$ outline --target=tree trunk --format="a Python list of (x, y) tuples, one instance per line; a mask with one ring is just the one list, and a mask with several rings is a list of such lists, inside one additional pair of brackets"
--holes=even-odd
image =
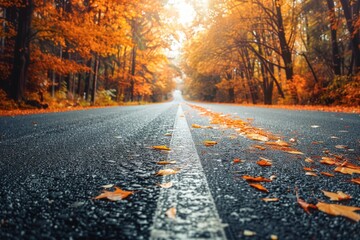
[[(351, 39), (351, 45), (353, 62), (355, 69), (354, 68), (354, 73), (356, 74), (360, 72), (360, 34), (358, 30), (359, 29), (355, 29), (356, 24), (355, 24), (359, 17), (360, 1), (358, 0), (353, 3), (350, 4), (349, 0), (340, 0), (344, 13), (344, 15), (346, 19), (347, 26)], [(351, 75), (351, 70), (350, 73)]]
[(25, 95), (26, 85), (28, 78), (28, 69), (30, 62), (30, 41), (32, 16), (34, 8), (34, 4), (32, 0), (23, 0), (23, 7), (19, 8), (19, 15), (18, 22), (17, 33), (15, 41), (14, 56), (14, 63), (11, 76), (12, 83), (12, 87), (11, 96), (14, 100), (19, 101), (23, 100)]
[(335, 75), (341, 75), (341, 61), (340, 57), (338, 44), (337, 39), (337, 24), (335, 12), (335, 8), (333, 0), (327, 0), (328, 9), (329, 9), (330, 22), (331, 40), (332, 48), (332, 52), (333, 70)]
[(132, 59), (131, 72), (130, 91), (130, 99), (132, 103), (134, 100), (134, 89), (135, 81), (134, 76), (135, 78), (136, 62), (136, 46), (134, 46), (132, 50), (132, 57), (131, 55)]

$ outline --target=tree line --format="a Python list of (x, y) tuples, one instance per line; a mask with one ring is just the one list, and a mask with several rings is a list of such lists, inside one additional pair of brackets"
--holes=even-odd
[(166, 55), (166, 50), (176, 36), (174, 28), (165, 17), (165, 1), (157, 0), (115, 0), (111, 1), (101, 0), (0, 0), (0, 93), (1, 97), (12, 99), (14, 103), (19, 103), (33, 100), (40, 102), (70, 100), (79, 104), (95, 104), (99, 102), (154, 101), (163, 101), (174, 88), (173, 78), (179, 75), (179, 69), (170, 62)]
[(187, 77), (185, 83), (184, 92), (188, 98), (211, 101), (257, 103), (271, 104), (276, 103), (299, 104), (335, 104), (360, 105), (360, 21), (359, 14), (360, 0), (224, 0), (211, 0), (207, 11), (197, 19), (197, 26), (187, 32), (188, 40), (184, 49), (182, 65)]

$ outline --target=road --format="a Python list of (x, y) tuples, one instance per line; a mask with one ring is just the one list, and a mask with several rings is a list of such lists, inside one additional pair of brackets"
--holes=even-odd
[[(295, 188), (301, 198), (310, 203), (331, 202), (320, 190), (335, 192), (342, 191), (352, 196), (352, 199), (339, 203), (348, 206), (360, 206), (360, 186), (348, 181), (360, 174), (348, 175), (333, 172), (334, 167), (319, 163), (320, 157), (338, 155), (354, 164), (359, 164), (360, 118), (358, 114), (333, 113), (274, 109), (215, 104), (191, 103), (204, 108), (199, 110), (184, 102), (178, 95), (173, 102), (141, 106), (115, 107), (91, 110), (0, 118), (0, 239), (272, 239), (360, 239), (360, 224), (343, 217), (335, 217), (313, 209), (309, 215), (297, 203)], [(192, 124), (210, 126), (210, 118), (202, 112), (205, 108), (233, 119), (241, 118), (255, 129), (260, 129), (277, 136), (304, 155), (292, 154), (272, 148), (263, 142), (250, 139), (234, 129), (212, 124), (212, 128), (192, 128)], [(126, 190), (136, 191), (128, 198), (117, 202), (94, 199), (109, 183)], [(277, 177), (271, 182), (262, 183), (270, 193), (258, 191), (242, 179), (242, 175)], [(172, 167), (180, 172), (164, 177), (155, 175), (160, 169)], [(272, 167), (261, 167), (256, 164), (260, 157), (272, 160)], [(166, 145), (171, 147), (171, 152), (152, 150), (153, 145)], [(176, 164), (169, 166), (156, 165), (159, 160), (175, 160)], [(175, 219), (168, 218), (165, 213), (170, 207), (177, 210)], [(313, 167), (317, 177), (305, 175), (304, 167)], [(157, 185), (172, 181), (174, 186), (166, 190)], [(206, 140), (217, 141), (216, 145), (208, 147), (202, 143)], [(279, 198), (278, 202), (263, 202), (261, 198)], [(336, 177), (321, 176), (320, 171), (332, 172)], [(254, 145), (262, 145), (266, 150), (257, 149)], [(304, 161), (308, 156), (314, 163)], [(257, 234), (250, 238), (249, 231)], [(232, 160), (241, 159), (238, 163)]]

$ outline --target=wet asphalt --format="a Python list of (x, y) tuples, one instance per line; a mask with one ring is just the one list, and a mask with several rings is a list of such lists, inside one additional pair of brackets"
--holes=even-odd
[[(154, 145), (170, 145), (171, 137), (163, 135), (173, 130), (179, 101), (160, 104), (125, 107), (117, 107), (70, 112), (0, 118), (0, 239), (148, 239), (160, 190), (156, 184), (162, 180), (154, 175), (161, 167), (154, 163), (167, 158), (167, 154), (149, 149)], [(234, 130), (204, 129), (191, 129), (191, 133), (221, 220), (229, 226), (224, 229), (228, 239), (270, 239), (271, 234), (281, 239), (360, 239), (360, 224), (342, 217), (333, 217), (314, 210), (311, 215), (304, 212), (296, 202), (295, 188), (299, 188), (299, 196), (308, 202), (315, 203), (319, 200), (330, 203), (320, 190), (342, 191), (354, 197), (340, 204), (351, 206), (360, 206), (360, 186), (348, 181), (353, 176), (335, 173), (335, 178), (306, 176), (303, 167), (314, 167), (318, 172), (323, 171), (331, 172), (334, 167), (320, 164), (319, 159), (329, 153), (341, 155), (353, 163), (359, 164), (360, 116), (355, 114), (297, 111), (212, 104), (197, 104), (214, 111), (254, 120), (252, 125), (266, 129), (287, 141), (291, 138), (297, 139), (293, 146), (305, 154), (300, 156), (269, 149), (263, 151), (250, 146), (258, 143), (240, 136), (233, 138)], [(94, 200), (105, 184), (115, 184), (123, 189), (137, 191), (130, 198), (117, 202)], [(252, 188), (242, 179), (241, 175), (248, 175), (269, 177), (274, 174), (278, 177), (272, 182), (264, 184), (270, 193), (260, 192)], [(187, 105), (182, 104), (189, 125), (196, 124), (209, 125), (209, 119)], [(264, 168), (255, 165), (260, 156), (273, 160), (273, 167)], [(215, 140), (219, 143), (212, 147), (203, 147), (203, 140)], [(265, 197), (278, 197), (280, 201), (267, 203), (260, 200)], [(256, 236), (248, 237), (244, 236), (244, 229), (256, 232)], [(312, 165), (303, 160), (309, 156), (316, 161)], [(240, 158), (243, 162), (236, 164), (232, 163), (234, 158)], [(346, 145), (347, 148), (338, 149), (335, 145)]]

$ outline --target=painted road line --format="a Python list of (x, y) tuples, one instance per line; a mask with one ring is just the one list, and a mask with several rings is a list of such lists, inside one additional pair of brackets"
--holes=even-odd
[[(174, 175), (163, 177), (163, 183), (171, 181), (174, 185), (170, 188), (166, 189), (161, 189), (153, 222), (151, 229), (151, 239), (223, 239), (227, 239), (223, 228), (227, 225), (222, 223), (218, 213), (212, 196), (198, 155), (185, 117), (181, 105), (179, 105), (172, 138), (170, 145), (171, 151), (168, 158), (177, 162), (176, 167), (181, 168), (180, 172)], [(173, 207), (177, 211), (175, 219), (171, 219), (165, 216), (166, 211)]]

